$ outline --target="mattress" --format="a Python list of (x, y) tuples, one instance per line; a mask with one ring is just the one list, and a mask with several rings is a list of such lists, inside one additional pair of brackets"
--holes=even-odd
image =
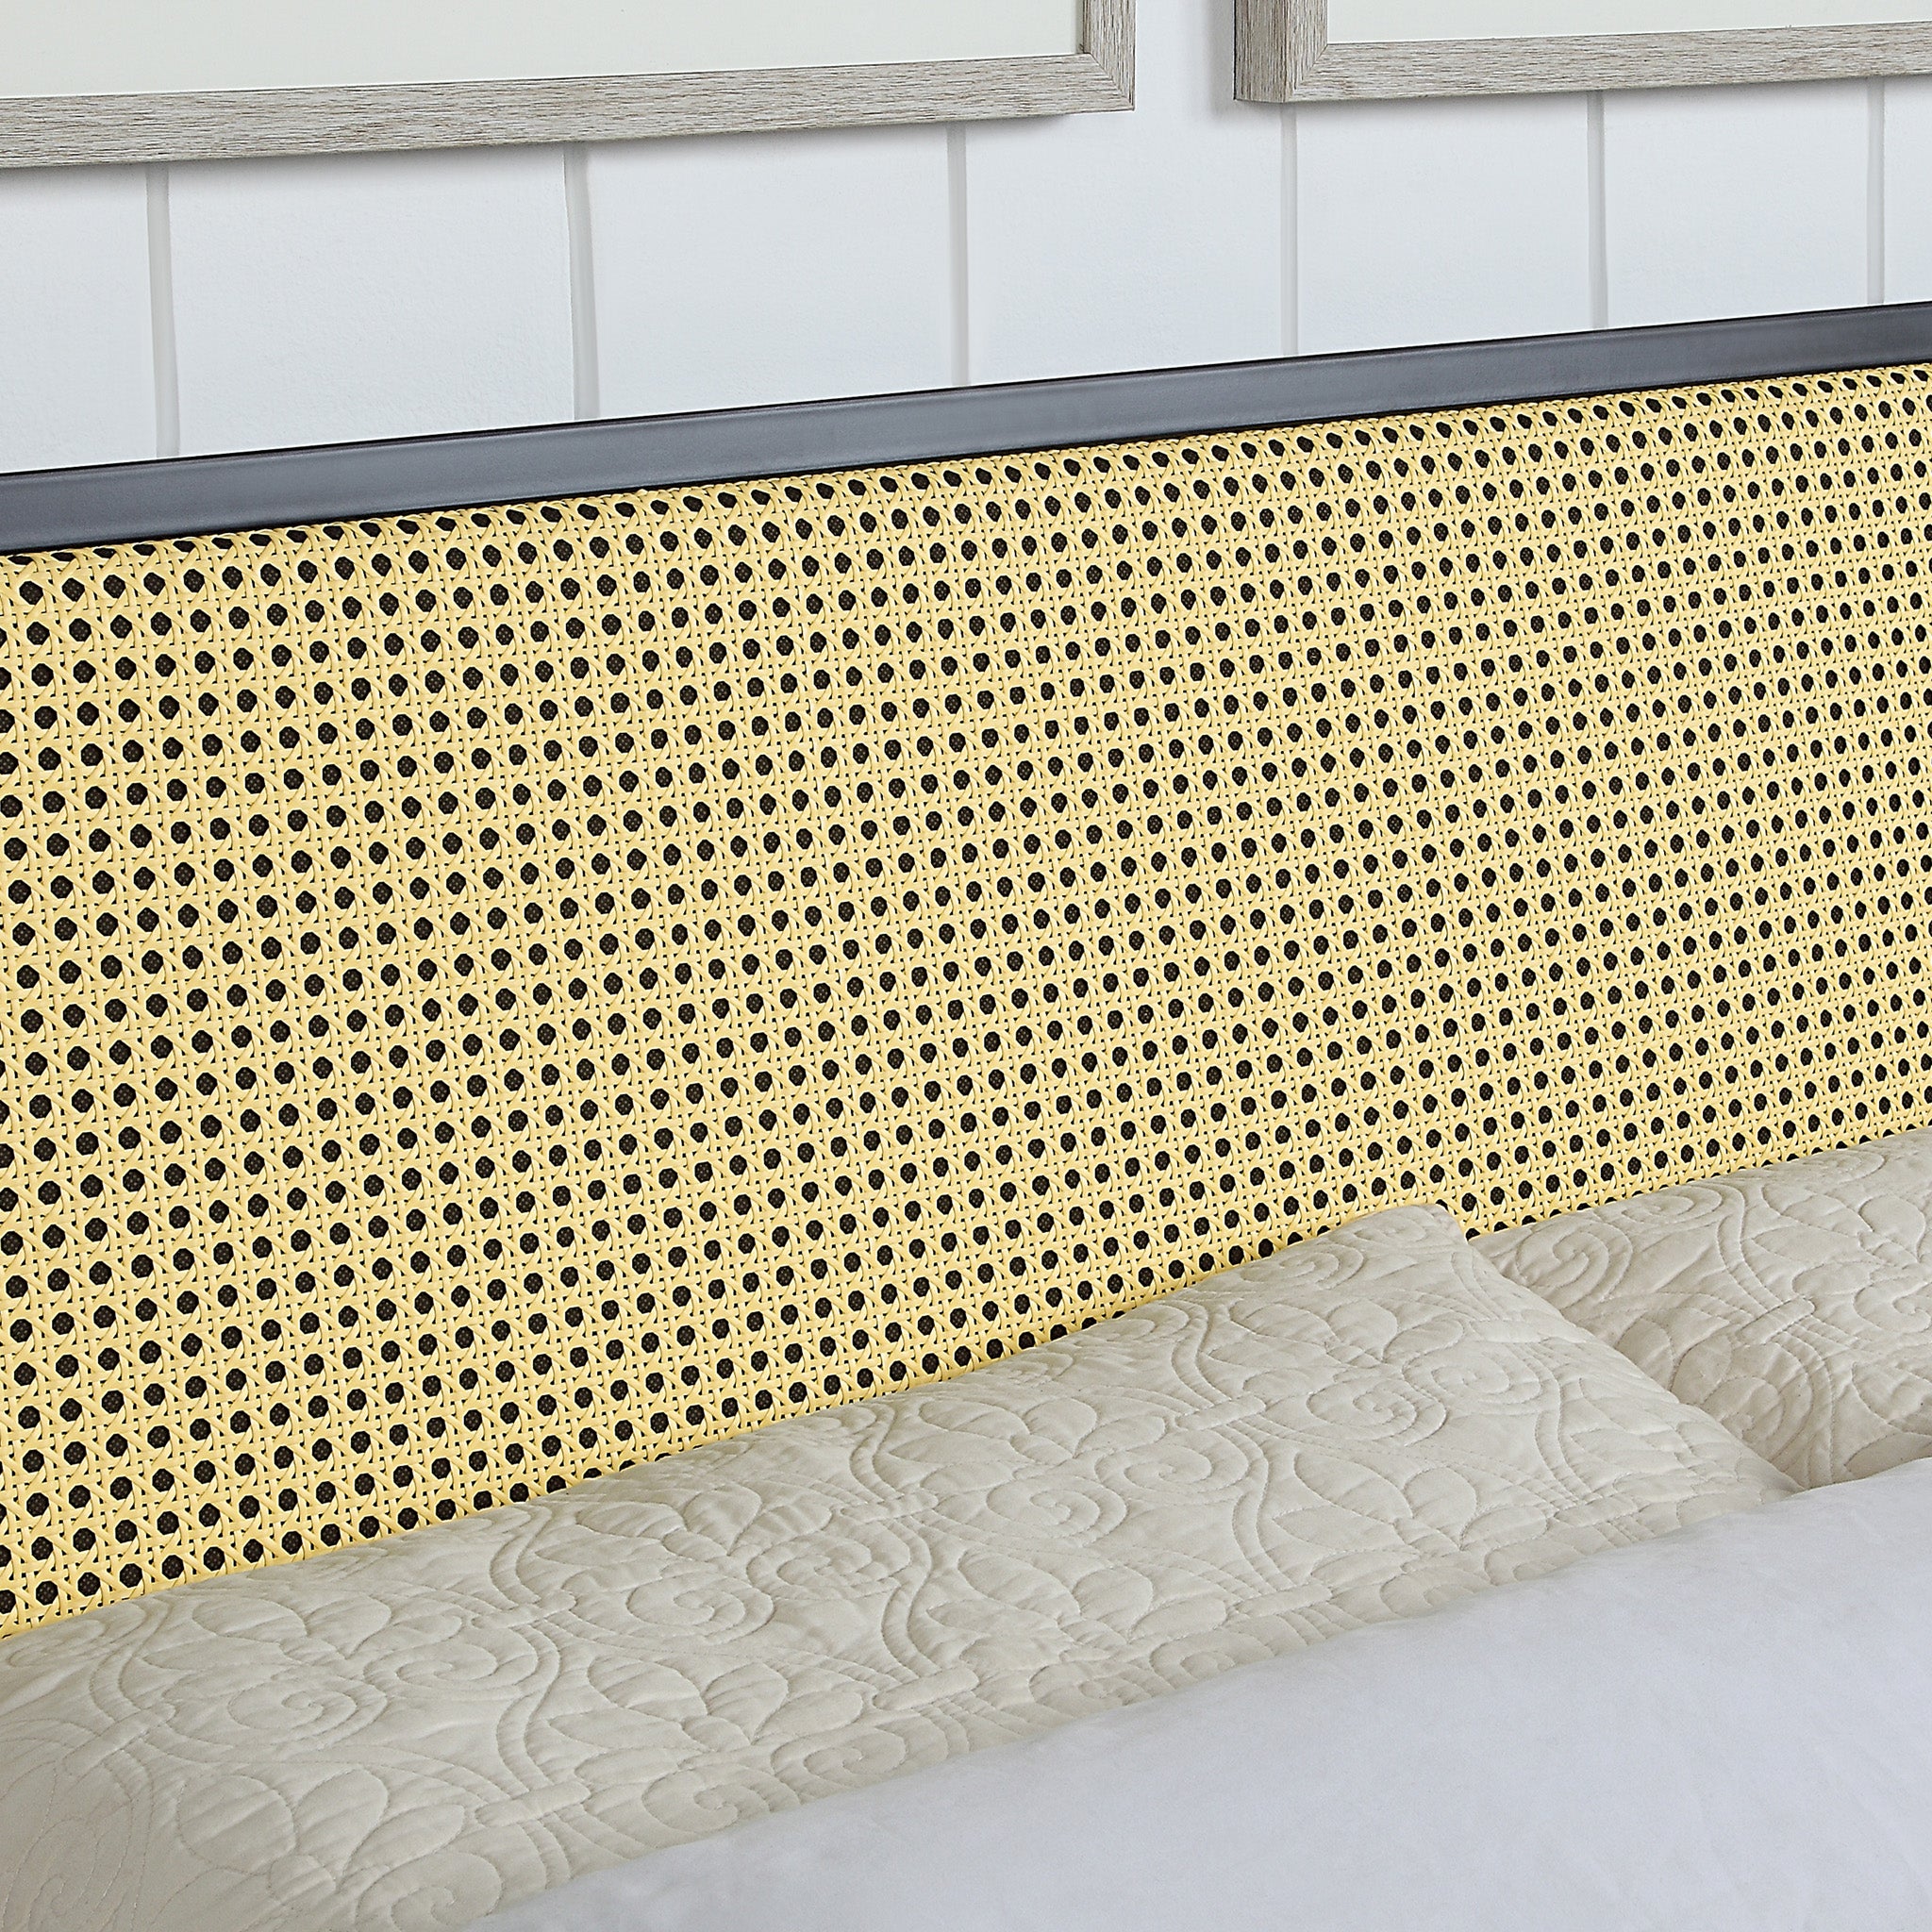
[(545, 1498), (359, 1549), (118, 1604), (0, 1643), (0, 1870), (8, 1871), (6, 1932), (187, 1932), (457, 1926), (599, 1868), (1155, 1695), (1786, 1493), (1790, 1486), (1748, 1448), (1479, 1259), (1444, 1212), (1416, 1208), (1384, 1213), (960, 1380), (797, 1419)]
[(1932, 1920), (1932, 1654), (1923, 1637), (1932, 1587), (1932, 1466), (1921, 1465), (1717, 1521), (1414, 1621), (1363, 1630), (1314, 1653), (1245, 1668), (1191, 1690), (637, 1861), (489, 1921), (485, 1932), (1385, 1932), (1407, 1925), (1451, 1932), (1921, 1932)]
[(1932, 1128), (1572, 1213), (1483, 1238), (1476, 1246), (1497, 1268), (1623, 1352), (1682, 1399), (1705, 1409), (1805, 1487), (1873, 1474), (1932, 1450)]

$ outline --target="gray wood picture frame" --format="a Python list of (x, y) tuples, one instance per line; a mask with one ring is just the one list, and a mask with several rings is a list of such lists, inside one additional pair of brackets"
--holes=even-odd
[(7, 98), (0, 74), (0, 169), (64, 164), (147, 162), (269, 156), (614, 141), (650, 137), (958, 121), (1132, 109), (1135, 91), (1135, 0), (1085, 0), (1082, 51), (1068, 55), (945, 61), (738, 70), (731, 72), (315, 89)]
[(1834, 78), (1871, 78), (1932, 72), (1932, 23), (1775, 29), (1501, 39), (1332, 43), (1328, 37), (1329, 0), (1237, 0), (1237, 92), (1241, 99), (1271, 103), (1609, 90)]

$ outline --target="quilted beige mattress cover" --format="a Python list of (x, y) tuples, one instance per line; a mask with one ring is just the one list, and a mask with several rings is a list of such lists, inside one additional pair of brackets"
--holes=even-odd
[(0, 1868), (6, 1932), (458, 1926), (573, 1877), (730, 1824), (1158, 1693), (1789, 1491), (1790, 1484), (1740, 1442), (1477, 1257), (1440, 1209), (1387, 1212), (970, 1377), (798, 1420), (515, 1507), (365, 1548), (124, 1603), (0, 1643)]
[(1507, 1277), (1539, 1292), (1564, 1315), (1612, 1344), (1687, 1402), (1707, 1410), (1804, 1488), (1872, 1475), (1932, 1452), (1932, 1127), (1579, 1211), (1485, 1237), (1475, 1245)]

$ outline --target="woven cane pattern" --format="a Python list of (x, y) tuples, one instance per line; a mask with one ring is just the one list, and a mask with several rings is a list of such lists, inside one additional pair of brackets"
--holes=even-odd
[(1479, 1229), (1932, 1121), (1925, 992), (1927, 381), (1921, 368), (1215, 437), (21, 557), (0, 562), (1, 1251), (8, 1411), (0, 1446), (0, 1629), (200, 1575), (447, 1519), (797, 1411), (971, 1368), (1383, 1204), (1440, 1200)]

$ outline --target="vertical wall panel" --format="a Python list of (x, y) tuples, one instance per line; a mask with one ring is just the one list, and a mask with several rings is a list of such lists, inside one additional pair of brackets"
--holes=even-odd
[(966, 133), (970, 334), (968, 374), (977, 382), (1275, 355), (1282, 349), (1280, 111), (1232, 102), (1232, 8), (1195, 0), (1140, 0), (1139, 105), (1135, 113), (974, 125)]
[(144, 176), (140, 169), (36, 171), (0, 175), (0, 471), (142, 458), (156, 454), (149, 267)]
[[(182, 166), (172, 171), (174, 311), (183, 446), (210, 450), (563, 419), (574, 413), (573, 355), (605, 414), (658, 411), (1030, 376), (1580, 326), (1589, 320), (1591, 206), (1584, 104), (1578, 97), (1304, 108), (1287, 169), (1281, 113), (1231, 101), (1231, 8), (1207, 0), (1142, 0), (1138, 112), (968, 126), (931, 128), (628, 144), (591, 151), (580, 185), (576, 286), (591, 294), (575, 333), (563, 158), (552, 149)], [(1604, 107), (1607, 319), (1619, 324), (1857, 303), (1867, 294), (1869, 89), (1854, 84), (1613, 95)], [(100, 461), (152, 454), (158, 406), (142, 172), (78, 169), (0, 175), (0, 468)], [(1887, 85), (1883, 242), (1890, 299), (1932, 299), (1932, 79)]]
[(1611, 97), (1606, 104), (1605, 144), (1609, 321), (1614, 325), (1860, 304), (1867, 295), (1868, 91), (1857, 82), (1797, 87), (1671, 91)]
[(172, 171), (172, 204), (183, 448), (189, 452), (325, 441), (568, 419), (573, 411), (568, 237), (561, 157), (553, 149), (192, 165)]
[(626, 143), (591, 152), (590, 171), (602, 413), (626, 415), (943, 386), (950, 376), (950, 290), (946, 134), (938, 127)]
[(1300, 348), (1305, 353), (1576, 329), (1590, 325), (1588, 117), (1580, 95), (1487, 101), (1409, 102), (1303, 108), (1297, 117)]
[(1932, 300), (1932, 78), (1890, 81), (1886, 86), (1885, 215), (1885, 295), (1890, 302)]

